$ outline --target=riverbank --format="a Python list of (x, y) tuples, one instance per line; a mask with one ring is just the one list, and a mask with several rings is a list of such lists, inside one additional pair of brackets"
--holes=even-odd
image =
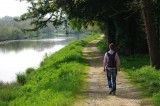
[[(49, 55), (57, 51), (66, 46), (75, 40), (77, 40), (77, 35), (70, 35), (67, 37), (58, 37), (39, 39), (38, 38), (36, 39), (16, 40), (4, 42), (0, 42), (0, 59), (1, 63), (0, 70), (0, 81), (7, 82), (11, 82), (16, 81), (16, 75), (24, 73), (27, 68), (31, 67), (35, 68), (39, 67), (40, 62), (42, 61), (45, 55), (45, 54)], [(80, 36), (79, 34), (79, 38), (82, 39), (90, 37), (92, 35), (85, 35), (85, 36), (81, 34)], [(27, 55), (27, 59), (26, 57)]]
[(94, 39), (98, 37), (100, 35), (96, 35), (88, 39), (79, 41), (74, 41), (76, 42), (72, 43), (66, 47), (57, 52), (53, 55), (49, 56), (46, 55), (45, 59), (42, 61), (39, 68), (35, 70), (25, 72), (27, 73), (21, 77), (20, 78), (21, 82), (20, 84), (16, 83), (12, 84), (5, 84), (1, 83), (0, 86), (0, 106), (27, 106), (25, 105), (34, 106), (52, 106), (56, 105), (61, 106), (65, 106), (73, 104), (75, 96), (79, 95), (80, 91), (85, 85), (84, 76), (85, 78), (86, 73), (85, 71), (88, 66), (88, 64), (84, 58), (83, 59), (82, 51), (83, 47), (89, 42)]

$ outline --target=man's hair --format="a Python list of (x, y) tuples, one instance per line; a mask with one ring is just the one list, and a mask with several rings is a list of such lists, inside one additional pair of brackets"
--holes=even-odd
[(115, 49), (115, 47), (114, 43), (111, 43), (109, 46), (110, 49), (113, 50)]

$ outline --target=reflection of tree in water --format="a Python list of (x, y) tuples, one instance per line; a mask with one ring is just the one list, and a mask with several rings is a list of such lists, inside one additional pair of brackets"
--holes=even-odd
[(5, 52), (13, 51), (17, 52), (22, 50), (25, 49), (33, 49), (40, 52), (41, 51), (42, 51), (47, 48), (50, 48), (56, 45), (66, 45), (70, 43), (73, 39), (70, 38), (68, 39), (63, 40), (59, 41), (55, 41), (50, 39), (46, 40), (48, 39), (42, 40), (30, 40), (16, 41), (0, 44), (0, 51)]

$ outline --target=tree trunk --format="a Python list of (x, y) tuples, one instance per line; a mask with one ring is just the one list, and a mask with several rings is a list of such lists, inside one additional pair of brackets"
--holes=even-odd
[(115, 43), (113, 44), (117, 43), (115, 41), (116, 32), (114, 23), (114, 19), (109, 18), (108, 23), (108, 43), (110, 44), (111, 43)]
[(146, 33), (147, 37), (148, 43), (149, 52), (151, 65), (156, 68), (160, 68), (160, 58), (159, 47), (159, 43), (158, 36), (156, 32), (154, 23), (153, 22), (152, 11), (151, 4), (151, 0), (141, 0), (141, 4), (142, 2), (141, 6), (142, 16), (144, 21)]

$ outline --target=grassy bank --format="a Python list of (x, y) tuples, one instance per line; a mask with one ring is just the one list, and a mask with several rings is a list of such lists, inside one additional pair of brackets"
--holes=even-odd
[[(129, 76), (131, 80), (132, 83), (139, 87), (146, 97), (151, 98), (151, 99), (156, 106), (159, 106), (160, 104), (160, 70), (157, 70), (150, 66), (149, 63), (149, 56), (147, 55), (140, 55), (134, 54), (136, 55), (128, 56), (120, 56), (121, 62), (121, 70), (126, 72)], [(97, 46), (101, 52), (105, 52), (104, 48), (108, 48), (106, 46), (105, 40), (103, 40), (99, 42)]]
[(10, 84), (5, 84), (1, 83), (0, 86), (0, 106), (68, 106), (72, 105), (74, 101), (76, 96), (80, 95), (80, 91), (84, 88), (85, 82), (84, 78), (86, 74), (86, 67), (89, 65), (83, 57), (82, 52), (83, 47), (89, 42), (98, 37), (101, 34), (98, 34), (87, 39), (79, 41), (76, 41), (52, 55), (48, 56), (46, 55), (44, 59), (41, 63), (39, 68), (37, 69), (33, 69), (31, 68), (26, 71), (26, 73), (18, 75), (17, 77), (19, 84), (18, 83)]

